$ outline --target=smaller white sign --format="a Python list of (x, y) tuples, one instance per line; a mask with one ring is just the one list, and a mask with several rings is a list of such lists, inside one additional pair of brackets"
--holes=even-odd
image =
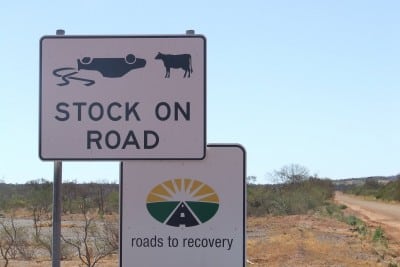
[(136, 161), (125, 161), (121, 163), (120, 234), (120, 267), (136, 266), (157, 267), (163, 266), (186, 267), (213, 267), (218, 266), (245, 267), (245, 151), (240, 145), (208, 145), (205, 160), (155, 161), (140, 160)]

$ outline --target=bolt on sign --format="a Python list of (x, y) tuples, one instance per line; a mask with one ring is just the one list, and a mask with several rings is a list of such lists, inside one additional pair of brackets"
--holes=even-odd
[(213, 267), (218, 266), (245, 267), (245, 151), (240, 145), (208, 145), (205, 159), (200, 161), (186, 160), (171, 160), (149, 161), (145, 160), (129, 161), (123, 161), (121, 165), (120, 198), (120, 267), (137, 266), (156, 267), (163, 266), (186, 267)]
[(206, 41), (203, 35), (166, 35), (164, 36), (43, 36), (40, 41), (40, 97), (39, 154), (43, 160), (93, 159), (201, 159), (205, 157), (206, 140)]

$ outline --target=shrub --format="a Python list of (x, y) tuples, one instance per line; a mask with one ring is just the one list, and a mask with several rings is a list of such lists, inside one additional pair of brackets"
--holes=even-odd
[(400, 180), (396, 180), (388, 183), (379, 190), (376, 195), (377, 198), (390, 201), (400, 201)]
[(382, 244), (386, 246), (387, 246), (387, 239), (383, 229), (379, 226), (380, 227), (376, 228), (373, 234), (372, 239), (374, 242)]
[(344, 221), (348, 224), (352, 226), (353, 226), (353, 230), (364, 236), (368, 233), (368, 229), (364, 222), (355, 216), (351, 215), (350, 216), (344, 217)]
[(262, 216), (267, 214), (278, 215), (304, 214), (311, 210), (315, 210), (319, 207), (325, 205), (326, 201), (333, 196), (333, 186), (330, 181), (313, 178), (311, 179), (295, 183), (272, 185), (248, 185), (248, 193), (247, 197), (248, 203), (248, 215), (255, 216)]

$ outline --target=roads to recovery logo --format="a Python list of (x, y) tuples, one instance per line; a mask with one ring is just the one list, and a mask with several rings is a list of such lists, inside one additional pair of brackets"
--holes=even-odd
[(162, 223), (170, 226), (179, 227), (190, 227), (199, 225), (208, 221), (217, 213), (219, 206), (219, 199), (217, 193), (208, 185), (197, 180), (188, 178), (178, 178), (169, 180), (155, 186), (149, 193), (147, 197), (147, 209), (153, 218)]

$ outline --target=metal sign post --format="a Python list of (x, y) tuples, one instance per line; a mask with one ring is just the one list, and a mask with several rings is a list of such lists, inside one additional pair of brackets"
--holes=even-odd
[(52, 267), (60, 267), (61, 252), (61, 246), (60, 242), (61, 234), (61, 197), (62, 175), (62, 161), (54, 161), (54, 171), (53, 194), (53, 217), (52, 221), (53, 221), (52, 225), (53, 229), (52, 240)]
[[(53, 193), (53, 211), (52, 226), (53, 230), (52, 237), (52, 267), (60, 267), (61, 251), (61, 245), (60, 241), (61, 237), (61, 205), (62, 205), (61, 201), (62, 173), (62, 161), (54, 161), (54, 170)], [(56, 33), (57, 36), (65, 35), (65, 30), (57, 30)]]
[[(147, 238), (157, 232), (156, 253), (161, 253), (159, 258), (172, 264), (178, 261), (183, 266), (204, 266), (205, 261), (209, 266), (215, 265), (213, 259), (217, 260), (217, 265), (244, 266), (245, 244), (245, 193), (245, 152), (241, 146), (213, 145), (209, 146), (210, 154), (206, 159), (206, 40), (204, 36), (195, 34), (195, 30), (187, 30), (185, 35), (101, 36), (65, 36), (65, 30), (56, 30), (56, 36), (43, 36), (40, 42), (40, 83), (39, 156), (42, 160), (54, 160), (52, 239), (52, 267), (61, 267), (62, 160), (141, 160), (121, 164), (120, 191), (122, 195), (122, 170), (129, 169), (125, 176), (131, 176), (132, 169), (144, 170), (142, 177), (150, 177), (134, 189), (146, 187), (144, 191), (128, 201), (136, 209), (124, 211), (120, 202), (121, 217), (129, 215), (124, 222), (125, 232), (122, 236), (122, 221), (120, 232), (121, 244), (120, 267), (122, 263), (122, 251), (124, 251), (124, 264), (129, 264), (138, 257), (153, 255), (153, 249), (140, 242), (154, 242)], [(152, 173), (154, 164), (161, 166), (161, 172), (167, 171), (168, 180), (153, 180), (159, 173)], [(240, 197), (229, 193), (233, 190), (226, 188), (226, 178), (237, 187)], [(142, 225), (153, 225), (145, 237), (144, 233), (149, 229), (141, 229)], [(161, 266), (155, 258), (149, 266)], [(159, 190), (167, 190), (166, 196), (160, 195)], [(134, 183), (127, 177), (125, 184)], [(218, 160), (219, 165), (212, 160)]]

